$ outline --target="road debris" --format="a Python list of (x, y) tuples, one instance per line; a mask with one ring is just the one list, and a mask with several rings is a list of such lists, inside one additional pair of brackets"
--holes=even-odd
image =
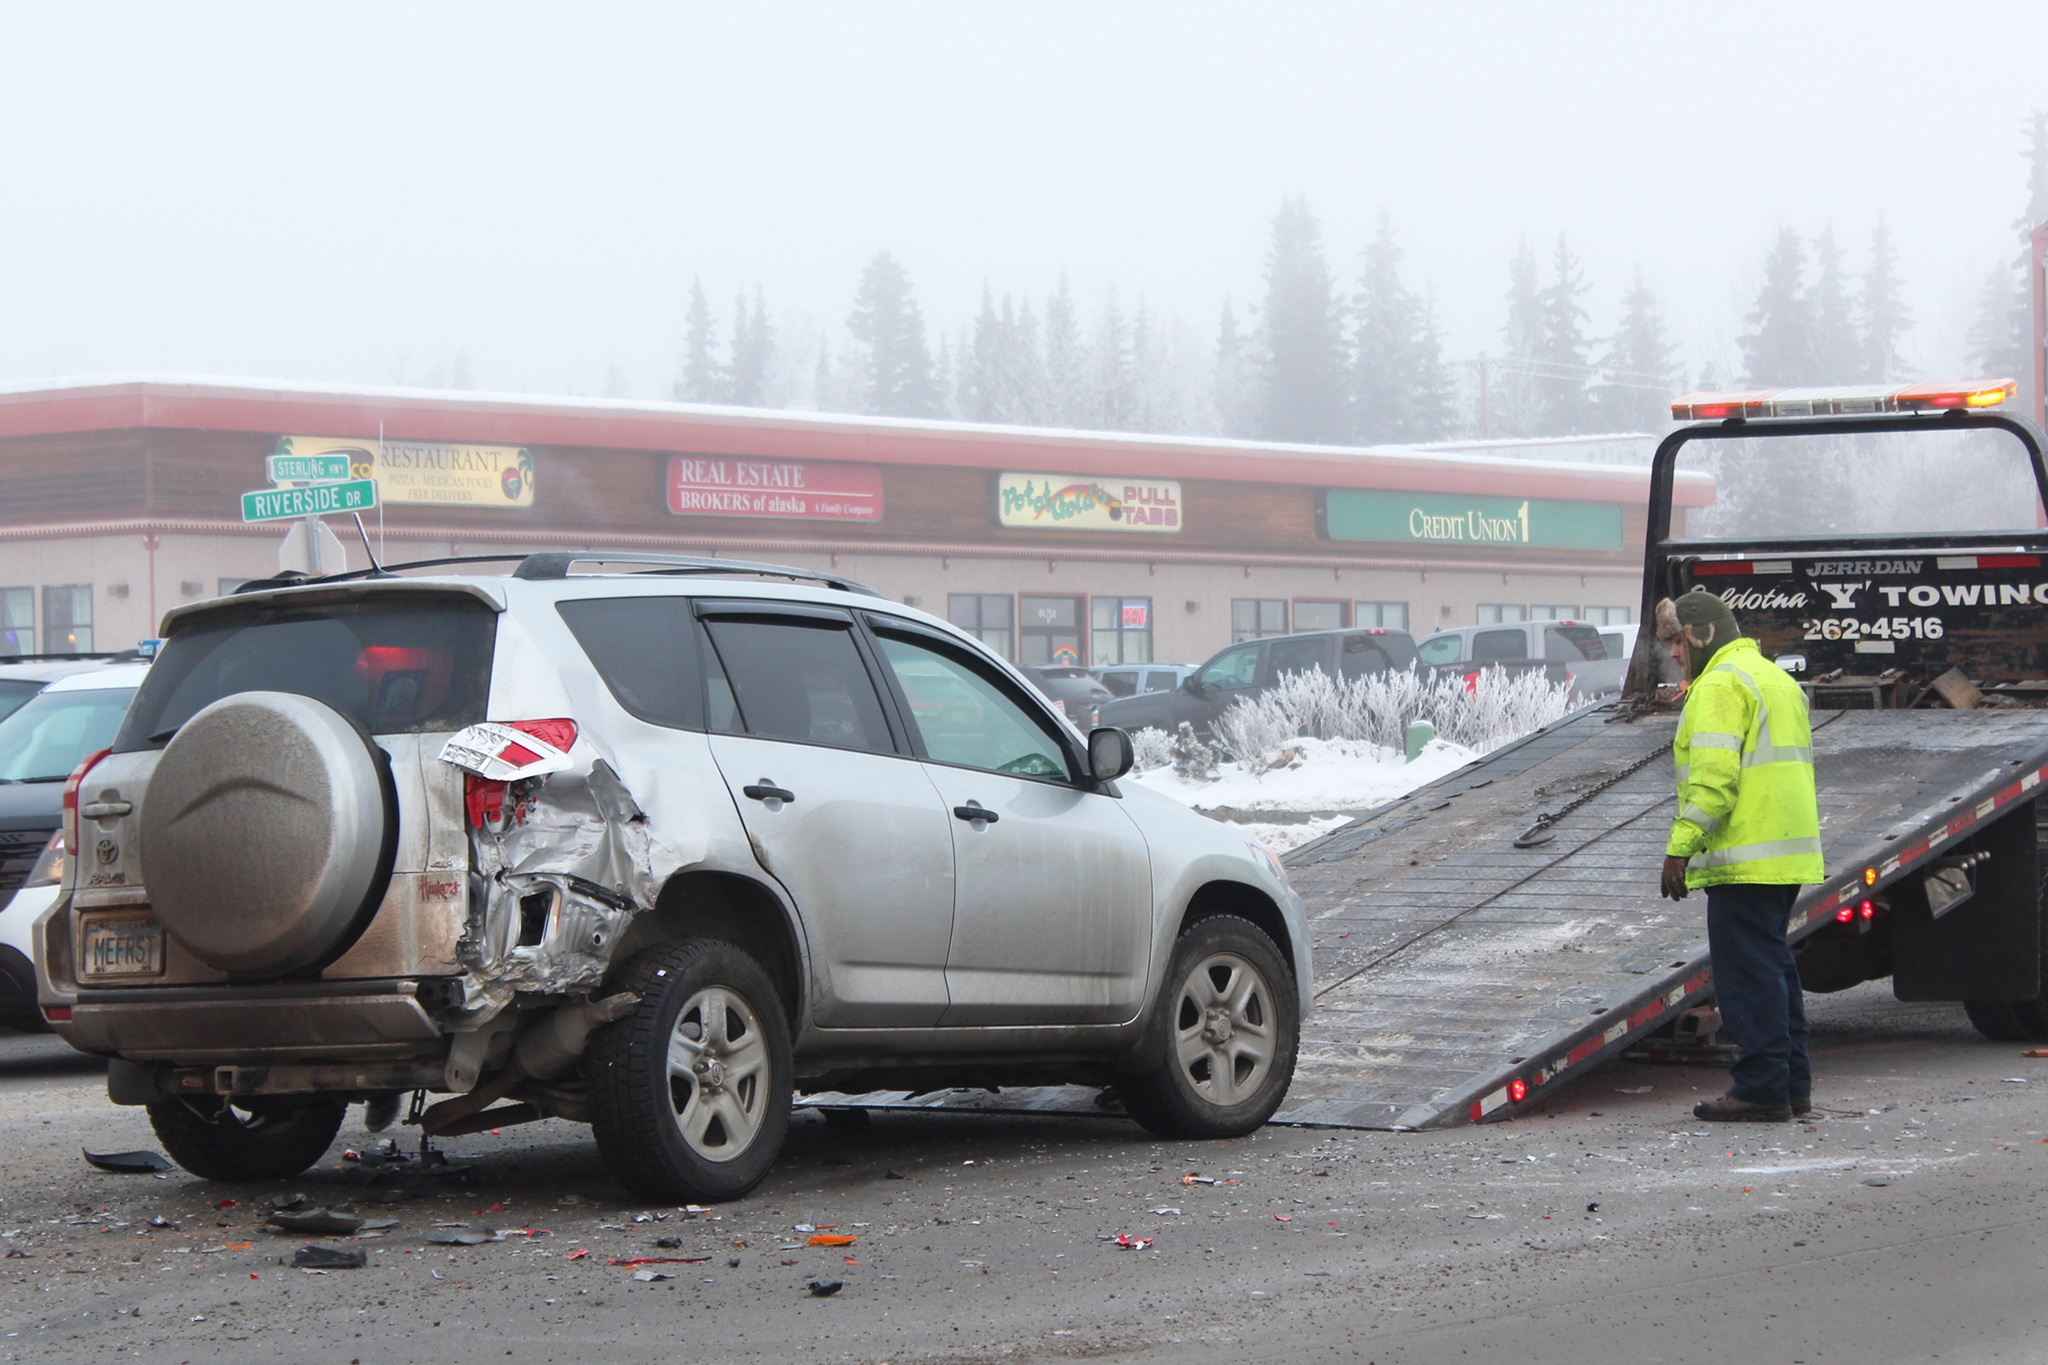
[(667, 1281), (675, 1278), (670, 1272), (646, 1270), (635, 1271), (632, 1279), (642, 1282)]
[[(266, 1220), (269, 1225), (287, 1232), (320, 1235), (353, 1234), (366, 1226), (369, 1221), (361, 1217), (322, 1208), (303, 1210), (274, 1210)], [(394, 1226), (396, 1220), (381, 1220), (384, 1227)]]
[(1148, 1238), (1134, 1238), (1124, 1233), (1118, 1233), (1114, 1239), (1114, 1243), (1119, 1249), (1138, 1250), (1144, 1250), (1153, 1246), (1156, 1239)]
[(112, 1173), (132, 1174), (166, 1172), (173, 1169), (173, 1164), (159, 1153), (145, 1150), (99, 1154), (82, 1151), (85, 1160), (95, 1168)]
[(806, 1245), (830, 1247), (843, 1246), (854, 1244), (857, 1240), (856, 1235), (817, 1233), (808, 1238)]
[(1886, 1187), (1893, 1183), (1893, 1177), (1887, 1176), (1871, 1176), (1863, 1179), (1860, 1184), (1873, 1187)]
[(495, 1230), (458, 1225), (434, 1228), (423, 1235), (423, 1240), (431, 1244), (471, 1246), (504, 1240), (502, 1235)]
[(345, 1249), (315, 1244), (298, 1247), (290, 1263), (296, 1268), (321, 1270), (363, 1268), (367, 1266), (367, 1252), (361, 1248)]
[(708, 1255), (695, 1257), (647, 1257), (625, 1258), (607, 1258), (607, 1263), (615, 1266), (628, 1267), (655, 1264), (698, 1264), (707, 1262), (713, 1259)]
[(834, 1279), (820, 1279), (811, 1281), (808, 1286), (809, 1292), (813, 1297), (829, 1297), (838, 1293), (843, 1287), (843, 1281)]

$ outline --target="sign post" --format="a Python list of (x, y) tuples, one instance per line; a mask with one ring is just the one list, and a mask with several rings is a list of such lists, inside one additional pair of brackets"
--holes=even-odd
[[(377, 485), (375, 479), (349, 479), (350, 463), (346, 456), (320, 455), (271, 455), (266, 459), (266, 470), (275, 482), (294, 481), (293, 486), (248, 492), (241, 495), (242, 520), (247, 524), (302, 518), (308, 571), (317, 575), (323, 571), (321, 559), (322, 516), (335, 513), (358, 513), (378, 506)], [(339, 476), (336, 481), (306, 483), (295, 481)]]

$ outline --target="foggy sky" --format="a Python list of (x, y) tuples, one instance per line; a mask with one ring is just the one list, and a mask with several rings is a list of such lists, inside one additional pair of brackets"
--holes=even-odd
[(1525, 233), (1544, 261), (1563, 229), (1594, 284), (1592, 330), (1610, 329), (1629, 271), (1642, 263), (1695, 367), (1710, 356), (1727, 375), (1764, 252), (1781, 224), (1812, 234), (1832, 219), (1859, 274), (1876, 214), (1888, 215), (1918, 327), (1904, 341), (1909, 357), (1937, 370), (1959, 363), (1966, 308), (1990, 266), (2017, 251), (2009, 225), (2024, 206), (2021, 121), (2047, 102), (2048, 4), (1479, 4), (1023, 6), (6, 5), (0, 21), (0, 379), (141, 370), (380, 383), (466, 355), (478, 387), (597, 393), (615, 361), (642, 398), (668, 394), (691, 276), (700, 274), (725, 327), (735, 288), (761, 283), (772, 313), (810, 313), (838, 344), (861, 267), (881, 247), (906, 264), (930, 325), (968, 319), (983, 287), (1042, 295), (1067, 270), (1088, 316), (1110, 283), (1212, 338), (1222, 299), (1256, 300), (1270, 220), (1283, 194), (1306, 193), (1346, 292), (1380, 210), (1391, 212), (1412, 286), (1434, 289), (1451, 358), (1499, 350), (1507, 260)]

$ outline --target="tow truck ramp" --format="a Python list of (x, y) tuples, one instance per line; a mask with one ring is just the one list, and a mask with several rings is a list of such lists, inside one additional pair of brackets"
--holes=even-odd
[[(1416, 1130), (1506, 1117), (1650, 1034), (1711, 994), (1702, 894), (1675, 903), (1658, 897), (1659, 872), (1676, 797), (1668, 750), (1679, 720), (1675, 711), (1634, 714), (1618, 704), (1584, 710), (1288, 855), (1292, 880), (1311, 908), (1318, 1003), (1304, 1024), (1299, 1067), (1279, 1122)], [(2048, 771), (2048, 711), (1816, 711), (1814, 750), (1828, 880), (1799, 898), (1791, 922), (1795, 942), (1831, 926), (1845, 905), (1857, 930), (1863, 901), (1902, 891), (1886, 910), (1906, 989), (1939, 997), (1947, 941), (1968, 935), (2003, 934), (2015, 966), (2014, 995), (2031, 995), (2039, 958), (2033, 910), (2034, 819), (2025, 806)], [(2019, 869), (2003, 903), (1987, 894), (1935, 920), (1911, 902), (1922, 872), (1965, 839), (1978, 843), (2009, 814), (2007, 864)], [(1547, 825), (1549, 840), (1515, 846), (1540, 817), (1589, 792), (1591, 797)]]

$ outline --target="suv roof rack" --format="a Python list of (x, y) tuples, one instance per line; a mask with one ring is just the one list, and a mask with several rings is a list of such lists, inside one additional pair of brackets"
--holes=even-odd
[(511, 577), (529, 581), (552, 581), (568, 578), (571, 566), (579, 563), (648, 565), (650, 573), (682, 575), (736, 574), (775, 577), (820, 584), (842, 591), (888, 600), (883, 594), (844, 576), (782, 565), (720, 558), (622, 552), (581, 551), (490, 554), (434, 558), (317, 576), (286, 570), (271, 578), (251, 580), (235, 589), (236, 594), (288, 587), (394, 577), (397, 571), (464, 564), (518, 561)]

